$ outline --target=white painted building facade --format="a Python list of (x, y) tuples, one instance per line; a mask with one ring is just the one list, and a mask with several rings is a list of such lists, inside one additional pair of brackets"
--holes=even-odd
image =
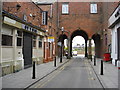
[(119, 64), (120, 54), (119, 55), (120, 51), (119, 42), (120, 44), (119, 40), (120, 36), (119, 34), (120, 26), (120, 4), (113, 13), (109, 19), (109, 27), (111, 30), (111, 34), (112, 38), (111, 41), (112, 39), (111, 43), (111, 47), (112, 51), (111, 52), (112, 64), (116, 65), (118, 68)]
[[(2, 34), (2, 38), (1, 42), (2, 44), (0, 48), (1, 48), (2, 55), (1, 59), (2, 59), (0, 63), (2, 67), (2, 74), (4, 75), (19, 71), (20, 70), (25, 68), (25, 66), (30, 66), (32, 65), (32, 61), (36, 61), (36, 65), (37, 64), (43, 63), (43, 56), (44, 52), (43, 50), (44, 42), (43, 44), (44, 32), (42, 30), (38, 30), (38, 29), (26, 24), (20, 22), (10, 17), (8, 17), (5, 13), (5, 16), (3, 16), (2, 24), (2, 28), (1, 32)], [(30, 53), (32, 55), (29, 55), (29, 51)], [(31, 45), (31, 46), (29, 45), (30, 43)], [(25, 28), (26, 27), (28, 28)], [(27, 49), (28, 48), (30, 49)], [(27, 56), (28, 55), (30, 56)]]

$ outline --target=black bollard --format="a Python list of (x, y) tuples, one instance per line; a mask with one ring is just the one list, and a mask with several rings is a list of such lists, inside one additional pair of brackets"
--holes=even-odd
[(96, 66), (96, 56), (94, 56), (94, 66)]
[(101, 71), (100, 75), (103, 75), (103, 60), (101, 60)]
[(33, 75), (32, 79), (35, 79), (35, 61), (33, 61)]
[(92, 54), (91, 56), (91, 62), (92, 60)]
[(54, 66), (55, 68), (56, 66), (56, 57), (55, 55)]

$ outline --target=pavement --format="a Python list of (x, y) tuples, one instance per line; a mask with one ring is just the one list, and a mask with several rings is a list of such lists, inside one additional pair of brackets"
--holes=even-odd
[(70, 60), (68, 59), (63, 58), (63, 62), (62, 63), (58, 62), (60, 61), (59, 58), (56, 59), (57, 65), (58, 66), (54, 67), (54, 61), (48, 62), (49, 63), (45, 63), (38, 65), (36, 65), (36, 78), (34, 79), (32, 79), (32, 73), (33, 69), (32, 67), (30, 68), (24, 69), (18, 72), (7, 75), (2, 77), (2, 88), (26, 88), (30, 86), (32, 84), (47, 76), (48, 75), (58, 68), (64, 64), (68, 61)]
[(118, 73), (120, 70), (109, 61), (110, 62), (107, 62), (103, 61), (103, 75), (100, 74), (101, 70), (101, 60), (103, 59), (98, 59), (97, 57), (96, 62), (96, 66), (94, 66), (94, 59), (91, 61), (90, 59), (89, 61), (93, 69), (100, 80), (104, 87), (105, 88), (118, 88), (118, 74), (120, 73)]
[[(54, 61), (48, 62), (50, 63), (45, 63), (38, 65), (36, 65), (36, 79), (32, 79), (32, 67), (30, 68), (24, 69), (18, 72), (7, 75), (2, 77), (2, 88), (26, 88), (30, 86), (32, 84), (40, 80), (48, 75), (58, 68), (63, 65), (70, 60), (68, 59), (63, 58), (63, 62), (61, 63), (59, 62), (59, 58), (57, 58), (57, 67), (54, 67)], [(103, 63), (104, 67), (104, 75), (100, 75), (100, 63), (101, 59), (97, 59), (96, 62), (96, 66), (94, 66), (93, 61), (89, 60), (88, 60), (94, 70), (96, 74), (99, 78), (101, 82), (105, 88), (118, 88), (118, 68), (109, 62), (105, 62)]]

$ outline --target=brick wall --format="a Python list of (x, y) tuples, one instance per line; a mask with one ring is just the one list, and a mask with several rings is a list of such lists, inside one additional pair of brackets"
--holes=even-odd
[[(108, 29), (108, 20), (117, 6), (118, 6), (118, 2), (104, 2), (103, 5), (103, 10), (102, 8), (103, 12), (103, 16), (102, 14), (103, 18), (103, 50), (104, 52), (108, 52), (108, 45), (111, 44), (111, 31), (112, 30)], [(106, 42), (105, 35), (107, 35), (107, 45)]]
[[(3, 10), (4, 10), (16, 16), (17, 16), (23, 20), (23, 15), (25, 14), (27, 17), (27, 22), (31, 23), (36, 26), (40, 27), (41, 25), (41, 10), (37, 5), (32, 2), (3, 2)], [(21, 6), (19, 10), (16, 9), (16, 5), (19, 4)], [(32, 17), (29, 15), (32, 14)]]
[(101, 22), (102, 24), (101, 20), (102, 16), (101, 18), (101, 11), (102, 13), (101, 7), (102, 3), (97, 3), (98, 5), (98, 13), (96, 14), (91, 14), (90, 11), (90, 3), (88, 2), (69, 2), (69, 14), (67, 15), (63, 15), (61, 14), (62, 10), (61, 12), (62, 7), (62, 3), (59, 3), (60, 20), (60, 27), (64, 27), (65, 29), (70, 31), (71, 33), (79, 28), (82, 30), (83, 30), (87, 33), (89, 37), (92, 37), (93, 34), (97, 32), (97, 31), (101, 29), (101, 24), (102, 26)]

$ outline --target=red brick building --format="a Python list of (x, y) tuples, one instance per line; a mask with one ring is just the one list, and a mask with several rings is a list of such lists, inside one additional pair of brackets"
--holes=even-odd
[[(98, 57), (103, 57), (103, 55), (104, 53), (109, 51), (110, 47), (111, 39), (110, 40), (111, 33), (108, 29), (108, 18), (109, 18), (111, 14), (117, 6), (118, 4), (118, 2), (59, 2), (57, 3), (58, 7), (58, 11), (57, 15), (59, 16), (58, 20), (59, 24), (59, 32), (62, 32), (60, 30), (61, 26), (62, 27), (69, 32), (70, 32), (70, 37), (71, 41), (70, 46), (70, 51), (72, 51), (72, 40), (75, 36), (79, 35), (84, 37), (86, 45), (85, 45), (86, 47), (85, 52), (85, 56), (87, 56), (87, 54), (91, 56), (91, 45), (90, 43), (92, 38), (94, 40), (95, 44), (95, 55)], [(87, 50), (87, 43), (89, 40), (89, 47)], [(68, 37), (68, 33), (65, 32), (64, 35)], [(60, 33), (59, 34), (60, 37)], [(65, 9), (67, 10), (64, 10)]]
[[(36, 61), (38, 65), (39, 64), (43, 62), (46, 62), (54, 60), (54, 56), (59, 56), (61, 52), (60, 49), (62, 50), (58, 44), (58, 42), (62, 42), (62, 44), (64, 44), (63, 40), (68, 38), (68, 53), (71, 57), (72, 55), (72, 41), (75, 36), (82, 36), (85, 40), (85, 54), (86, 58), (87, 56), (91, 57), (92, 56), (91, 49), (91, 39), (93, 39), (95, 43), (95, 55), (100, 58), (102, 58), (104, 53), (106, 52), (110, 52), (111, 36), (111, 32), (108, 28), (108, 20), (110, 16), (119, 3), (117, 2), (67, 2), (63, 2), (43, 3), (39, 4), (39, 3), (36, 4), (32, 2), (3, 2), (3, 18), (2, 23), (3, 21), (2, 36), (2, 48), (2, 59), (3, 74), (6, 74), (17, 71), (30, 66), (32, 65), (32, 61)], [(87, 43), (89, 43), (89, 47), (87, 47)], [(64, 30), (65, 31), (61, 32), (63, 28)], [(55, 41), (50, 41), (50, 40), (54, 40)], [(8, 42), (7, 40), (9, 40), (9, 44)]]
[[(53, 27), (54, 23), (53, 25), (54, 20), (53, 17), (54, 13), (53, 8), (53, 3), (45, 3), (39, 2), (41, 3), (38, 2), (36, 3), (38, 6), (39, 7), (42, 9), (42, 13), (45, 12), (47, 12), (47, 19), (46, 17), (47, 21), (46, 19), (47, 24), (44, 25), (43, 23), (42, 26), (40, 27), (42, 27), (46, 30), (46, 34), (44, 44), (44, 54), (45, 52), (44, 57), (44, 62), (48, 62), (54, 60), (54, 58), (56, 54), (56, 43), (55, 45), (56, 39), (56, 30), (54, 26)], [(53, 41), (51, 41), (50, 42), (50, 37), (51, 39), (52, 40), (53, 38)]]

